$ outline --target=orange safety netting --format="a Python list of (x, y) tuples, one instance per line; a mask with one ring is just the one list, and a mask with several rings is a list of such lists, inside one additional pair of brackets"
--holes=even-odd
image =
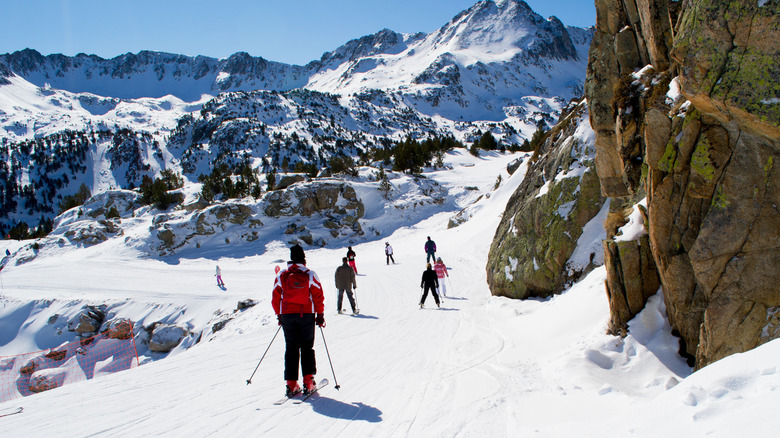
[(0, 403), (16, 398), (30, 395), (72, 383), (132, 368), (139, 364), (132, 328), (132, 324), (128, 321), (129, 330), (116, 331), (112, 329), (89, 338), (67, 343), (53, 349), (11, 356), (0, 356)]

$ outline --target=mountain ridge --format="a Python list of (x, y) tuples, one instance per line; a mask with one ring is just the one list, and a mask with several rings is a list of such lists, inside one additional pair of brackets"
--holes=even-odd
[[(301, 164), (323, 168), (333, 156), (348, 156), (356, 160), (372, 149), (408, 138), (419, 139), (449, 135), (464, 143), (473, 143), (488, 130), (504, 148), (519, 144), (530, 138), (539, 125), (552, 126), (569, 99), (582, 95), (585, 75), (585, 59), (593, 29), (566, 28), (555, 18), (545, 20), (521, 1), (479, 2), (432, 33), (401, 34), (388, 29), (350, 41), (304, 66), (283, 64), (240, 52), (223, 59), (148, 51), (124, 54), (107, 60), (95, 55), (43, 55), (31, 48), (0, 57), (0, 122), (0, 136), (8, 148), (2, 156), (8, 167), (0, 173), (4, 212), (1, 222), (8, 228), (22, 220), (31, 225), (53, 217), (58, 203), (84, 183), (95, 193), (105, 190), (137, 188), (144, 177), (154, 178), (166, 168), (181, 174), (192, 183), (220, 164), (251, 163), (253, 171), (261, 174)], [(44, 163), (65, 161), (54, 156), (74, 139), (89, 152), (74, 165), (47, 171)]]

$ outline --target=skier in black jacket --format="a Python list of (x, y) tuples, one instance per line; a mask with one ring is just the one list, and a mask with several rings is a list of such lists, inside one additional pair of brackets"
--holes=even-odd
[(439, 285), (438, 277), (436, 273), (432, 268), (431, 264), (427, 263), (427, 268), (422, 275), (421, 286), (424, 290), (420, 303), (421, 310), (424, 306), (424, 303), (427, 297), (429, 290), (432, 294), (436, 303), (437, 307), (440, 307), (440, 300), (438, 295), (436, 291)]

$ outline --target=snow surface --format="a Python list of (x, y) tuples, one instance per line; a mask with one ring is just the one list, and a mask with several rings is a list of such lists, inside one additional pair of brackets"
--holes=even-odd
[[(181, 324), (204, 332), (201, 343), (187, 342), (166, 356), (141, 350), (142, 366), (0, 404), (0, 413), (21, 405), (24, 413), (0, 418), (2, 437), (85, 436), (248, 436), (511, 437), (531, 435), (549, 437), (776, 436), (769, 420), (780, 399), (780, 342), (774, 341), (747, 353), (731, 356), (694, 373), (676, 353), (678, 346), (667, 321), (661, 291), (630, 324), (630, 335), (623, 339), (605, 334), (609, 314), (602, 266), (562, 294), (546, 300), (517, 301), (489, 295), (484, 265), (494, 233), (507, 201), (524, 176), (525, 165), (509, 177), (504, 166), (518, 155), (492, 155), (475, 160), (467, 154), (448, 154), (449, 170), (426, 173), (453, 192), (463, 185), (477, 186), (485, 196), (474, 202), (471, 219), (454, 229), (445, 228), (454, 211), (443, 211), (417, 223), (408, 223), (370, 242), (352, 245), (357, 254), (359, 316), (336, 315), (333, 273), (346, 249), (307, 249), (308, 266), (318, 273), (325, 287), (327, 327), (317, 333), (318, 378), (330, 378), (331, 384), (305, 404), (272, 405), (283, 395), (283, 340), (277, 337), (259, 367), (257, 363), (278, 330), (270, 303), (274, 268), (289, 256), (287, 245), (281, 240), (268, 244), (260, 255), (231, 254), (221, 248), (204, 248), (209, 258), (155, 259), (141, 256), (137, 250), (111, 241), (88, 248), (68, 250), (21, 265), (9, 265), (2, 272), (0, 355), (47, 349), (59, 341), (45, 321), (50, 313), (70, 315), (86, 303), (109, 305), (109, 313), (149, 324), (154, 321)], [(421, 311), (419, 280), (425, 264), (425, 236), (432, 236), (449, 271), (449, 297), (438, 310), (430, 298)], [(206, 327), (219, 316), (234, 316), (220, 332), (212, 333)], [(238, 299), (254, 298), (260, 304), (244, 311), (231, 313)], [(384, 241), (392, 243), (397, 264), (385, 265)], [(222, 268), (226, 291), (217, 288), (213, 276), (216, 263)], [(0, 250), (15, 250), (22, 244), (2, 240)], [(334, 377), (323, 342), (323, 333), (332, 362)], [(502, 175), (501, 186), (493, 190), (497, 175)], [(382, 209), (371, 204), (366, 211)], [(583, 234), (598, 235), (593, 228)]]

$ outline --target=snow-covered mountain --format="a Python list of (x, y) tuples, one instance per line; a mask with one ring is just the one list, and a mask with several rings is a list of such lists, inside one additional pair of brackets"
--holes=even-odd
[[(263, 90), (284, 91), (300, 88), (341, 95), (349, 95), (370, 90), (397, 92), (419, 100), (419, 110), (428, 115), (440, 114), (450, 120), (504, 120), (512, 107), (521, 105), (521, 98), (527, 96), (570, 98), (582, 95), (587, 52), (592, 31), (566, 27), (555, 17), (546, 20), (534, 12), (522, 0), (483, 0), (459, 14), (440, 29), (430, 34), (402, 35), (387, 29), (351, 41), (305, 66), (288, 65), (250, 56), (241, 52), (222, 60), (202, 56), (194, 57), (146, 51), (135, 54), (130, 53), (108, 60), (92, 55), (81, 54), (71, 57), (57, 54), (45, 56), (31, 49), (0, 56), (0, 62), (9, 71), (0, 74), (7, 77), (12, 72), (37, 86), (125, 99), (156, 98), (172, 95), (189, 102), (200, 100), (203, 95), (215, 95), (221, 92)], [(457, 103), (450, 109), (443, 102)]]
[(0, 138), (5, 147), (0, 152), (3, 213), (0, 223), (6, 231), (21, 221), (33, 227), (53, 218), (63, 197), (75, 194), (83, 182), (93, 192), (137, 187), (144, 176), (155, 177), (162, 169), (171, 169), (193, 182), (221, 163), (234, 167), (248, 162), (258, 173), (281, 169), (284, 159), (291, 169), (298, 164), (323, 168), (331, 157), (346, 155), (356, 159), (370, 150), (410, 137), (450, 136), (469, 144), (489, 130), (502, 146), (518, 145), (531, 136), (539, 124), (553, 125), (567, 99), (581, 95), (591, 30), (566, 27), (553, 17), (546, 21), (520, 0), (486, 0), (461, 13), (432, 34), (403, 35), (387, 30), (356, 39), (304, 66), (286, 65), (239, 53), (222, 60), (145, 51), (109, 59), (81, 54), (74, 57), (59, 55), (44, 56), (31, 49), (0, 56)]

